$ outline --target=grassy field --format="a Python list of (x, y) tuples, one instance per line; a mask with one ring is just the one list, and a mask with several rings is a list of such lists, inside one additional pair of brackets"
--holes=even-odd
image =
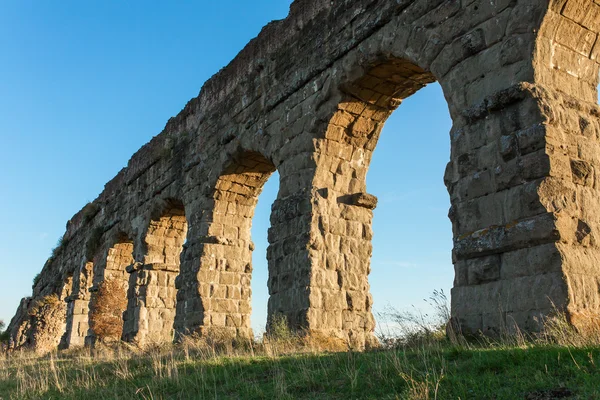
[[(260, 341), (235, 344), (221, 337), (186, 337), (180, 344), (140, 349), (124, 343), (97, 346), (93, 349), (78, 349), (41, 356), (25, 351), (0, 354), (0, 400), (17, 399), (290, 399), (495, 399), (549, 400), (554, 399), (600, 399), (600, 319), (590, 315), (588, 326), (575, 329), (560, 312), (545, 320), (541, 334), (527, 337), (514, 329), (493, 340), (485, 337), (467, 339), (446, 329), (449, 313), (444, 292), (435, 292), (431, 298), (436, 314), (432, 319), (420, 314), (392, 311), (387, 317), (402, 329), (393, 335), (380, 335), (382, 348), (365, 352), (353, 352), (338, 340), (293, 334), (283, 319), (272, 324), (269, 336)], [(338, 351), (321, 351), (325, 348)]]
[(83, 352), (47, 356), (40, 358), (24, 353), (17, 353), (0, 361), (0, 399), (258, 399), (561, 399), (600, 399), (600, 346), (582, 347), (534, 343), (515, 345), (504, 344), (468, 345), (453, 345), (443, 340), (405, 347), (360, 353), (354, 352), (323, 353), (306, 349), (302, 353), (284, 354), (285, 346), (277, 350), (277, 345), (240, 349), (216, 349), (205, 344), (189, 344), (168, 348), (157, 348), (143, 352), (129, 351), (122, 347), (99, 350), (92, 356)]

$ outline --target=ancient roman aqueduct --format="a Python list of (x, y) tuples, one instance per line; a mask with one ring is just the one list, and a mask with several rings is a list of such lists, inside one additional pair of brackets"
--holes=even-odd
[[(139, 150), (96, 200), (70, 219), (61, 245), (44, 267), (30, 297), (23, 300), (9, 327), (15, 344), (41, 348), (81, 346), (93, 333), (88, 326), (88, 314), (95, 287), (109, 275), (128, 284), (128, 306), (123, 315), (123, 339), (140, 342), (173, 340), (174, 335), (220, 329), (242, 337), (250, 336), (251, 221), (258, 194), (271, 172), (280, 171), (279, 195), (272, 207), (268, 254), (269, 315), (284, 314), (292, 326), (342, 338), (360, 348), (372, 342), (374, 323), (369, 283), (372, 213), (377, 198), (366, 193), (365, 177), (378, 136), (387, 117), (409, 96), (430, 82), (440, 82), (452, 117), (451, 156), (444, 178), (452, 203), (449, 215), (453, 225), (455, 278), (452, 293), (452, 315), (463, 330), (493, 333), (514, 323), (527, 330), (538, 329), (538, 316), (550, 313), (553, 304), (567, 311), (573, 323), (600, 310), (600, 212), (600, 124), (597, 92), (600, 51), (600, 0), (296, 0), (287, 19), (270, 23), (226, 68), (213, 77), (160, 134)], [(52, 293), (64, 302), (60, 312), (50, 315), (29, 312), (39, 300)], [(48, 319), (58, 320), (60, 329), (49, 329)]]

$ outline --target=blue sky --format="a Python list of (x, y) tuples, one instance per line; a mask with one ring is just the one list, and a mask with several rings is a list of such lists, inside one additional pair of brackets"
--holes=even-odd
[[(32, 279), (40, 269), (64, 230), (67, 220), (84, 205), (95, 198), (135, 151), (161, 131), (169, 117), (177, 114), (189, 99), (197, 95), (204, 81), (228, 63), (267, 22), (287, 16), (290, 0), (272, 0), (213, 2), (174, 2), (97, 0), (48, 2), (23, 0), (8, 0), (0, 4), (0, 77), (0, 216), (2, 223), (0, 230), (0, 318), (9, 322), (22, 296), (30, 295)], [(447, 217), (449, 201), (442, 177), (449, 155), (450, 118), (439, 85), (432, 84), (406, 100), (387, 122), (376, 150), (368, 178), (368, 191), (380, 199), (375, 213), (371, 286), (377, 311), (389, 304), (401, 309), (415, 305), (420, 307), (434, 289), (450, 290), (453, 276), (451, 260), (451, 226)], [(258, 331), (264, 327), (267, 298), (266, 235), (271, 204), (277, 193), (277, 179), (273, 176), (266, 184), (255, 213), (253, 236), (255, 242), (253, 288), (253, 327)]]

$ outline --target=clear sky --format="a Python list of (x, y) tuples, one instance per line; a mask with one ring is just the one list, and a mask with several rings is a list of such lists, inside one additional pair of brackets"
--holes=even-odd
[[(103, 185), (125, 166), (132, 153), (161, 131), (169, 117), (176, 115), (189, 99), (197, 95), (204, 81), (228, 63), (270, 20), (286, 17), (291, 0), (173, 1), (62, 0), (58, 1), (5, 0), (0, 5), (0, 221), (0, 318), (9, 323), (21, 297), (30, 295), (32, 280), (65, 230), (67, 220), (102, 191)], [(443, 182), (444, 168), (449, 159), (450, 118), (439, 85), (432, 84), (406, 100), (385, 125), (368, 177), (368, 191), (380, 199), (375, 212), (371, 285), (376, 311), (389, 304), (400, 309), (425, 306), (422, 301), (436, 288), (448, 292), (453, 282), (451, 225), (447, 217), (449, 201)], [(252, 234), (255, 242), (253, 288), (253, 326), (257, 332), (263, 329), (266, 318), (267, 290), (266, 238), (271, 203), (276, 196), (278, 182), (275, 176), (268, 181), (257, 205)]]

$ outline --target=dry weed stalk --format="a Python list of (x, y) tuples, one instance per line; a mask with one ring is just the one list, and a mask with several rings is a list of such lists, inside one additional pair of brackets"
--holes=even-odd
[(122, 331), (122, 315), (127, 306), (127, 296), (125, 287), (121, 282), (115, 279), (107, 279), (99, 285), (98, 291), (94, 297), (89, 320), (91, 328), (100, 342), (117, 341), (121, 339)]

